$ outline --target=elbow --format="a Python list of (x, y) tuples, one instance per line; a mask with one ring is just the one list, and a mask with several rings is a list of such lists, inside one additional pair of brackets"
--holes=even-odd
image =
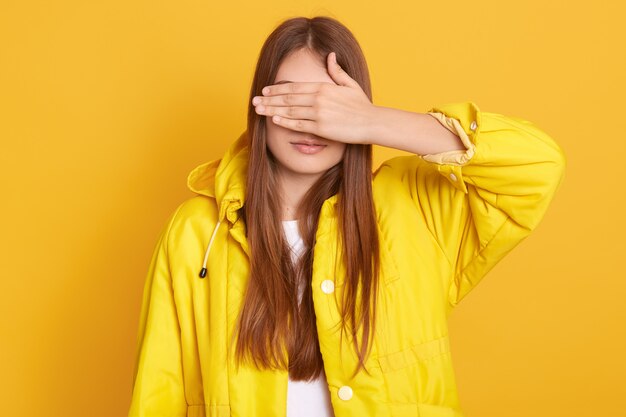
[(554, 142), (553, 141), (554, 146), (550, 162), (551, 170), (550, 168), (551, 178), (551, 191), (552, 193), (558, 189), (563, 181), (567, 165), (567, 158), (563, 148)]

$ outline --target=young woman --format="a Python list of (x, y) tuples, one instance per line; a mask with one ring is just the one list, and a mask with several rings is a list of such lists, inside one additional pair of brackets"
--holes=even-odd
[[(271, 33), (261, 50), (251, 89), (247, 128), (220, 159), (197, 166), (188, 177), (188, 187), (197, 195), (183, 202), (171, 216), (158, 241), (147, 275), (140, 320), (137, 357), (129, 416), (297, 417), (308, 416), (385, 416), (462, 417), (456, 389), (446, 322), (452, 308), (471, 291), (492, 267), (537, 227), (562, 179), (566, 163), (562, 150), (547, 134), (529, 121), (480, 110), (473, 102), (445, 104), (417, 113), (373, 105), (367, 65), (358, 43), (346, 27), (329, 17), (287, 19)], [(410, 152), (414, 155), (391, 158), (372, 173), (372, 143)]]

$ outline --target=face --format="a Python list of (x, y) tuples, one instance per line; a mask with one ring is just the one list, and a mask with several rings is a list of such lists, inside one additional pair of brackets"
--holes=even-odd
[[(279, 174), (284, 177), (315, 179), (342, 160), (346, 146), (343, 142), (333, 141), (310, 133), (291, 130), (275, 124), (270, 116), (266, 116), (267, 147), (277, 161)], [(286, 57), (280, 65), (273, 84), (281, 83), (281, 81), (304, 82), (324, 82), (336, 84), (327, 72), (326, 66), (321, 63), (319, 59), (306, 50), (299, 50)], [(323, 145), (314, 147), (303, 145), (305, 142)]]

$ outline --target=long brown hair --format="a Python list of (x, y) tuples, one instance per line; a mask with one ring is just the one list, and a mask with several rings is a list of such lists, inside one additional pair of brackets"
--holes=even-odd
[[(297, 210), (298, 226), (305, 248), (298, 262), (293, 266), (287, 244), (283, 234), (280, 201), (274, 191), (278, 189), (276, 162), (266, 145), (266, 117), (257, 114), (249, 103), (247, 123), (249, 155), (245, 200), (242, 208), (250, 250), (250, 277), (239, 319), (236, 352), (237, 363), (248, 356), (258, 368), (288, 369), (292, 380), (309, 380), (318, 376), (323, 369), (323, 362), (319, 347), (311, 284), (314, 245), (320, 210), (325, 200), (336, 194), (339, 235), (346, 272), (341, 308), (342, 334), (349, 327), (359, 362), (353, 375), (365, 366), (365, 359), (370, 352), (374, 333), (379, 264), (379, 245), (372, 189), (372, 145), (347, 144), (342, 161), (325, 172), (305, 194)], [(268, 37), (261, 50), (251, 88), (249, 102), (266, 86), (273, 84), (280, 64), (290, 53), (305, 48), (317, 55), (325, 67), (328, 53), (335, 51), (339, 66), (357, 81), (372, 102), (369, 73), (363, 53), (355, 37), (344, 25), (331, 17), (319, 16), (314, 18), (298, 17), (285, 20)], [(298, 304), (298, 283), (304, 286), (302, 301)], [(359, 343), (357, 334), (360, 327), (362, 337)]]

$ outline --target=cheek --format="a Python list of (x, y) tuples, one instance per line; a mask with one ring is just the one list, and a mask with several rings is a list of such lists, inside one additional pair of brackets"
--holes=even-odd
[(284, 129), (274, 124), (268, 120), (266, 126), (266, 144), (269, 151), (273, 154), (275, 158), (281, 159), (286, 152), (286, 148), (285, 144), (286, 138)]
[(338, 160), (342, 160), (344, 158), (346, 149), (347, 147), (345, 143), (337, 148), (336, 152)]
[(279, 131), (277, 126), (272, 122), (271, 122), (270, 118), (266, 118), (266, 124), (265, 128), (266, 132), (266, 140), (267, 144), (269, 147), (273, 147), (274, 145), (280, 137), (280, 131)]
[(265, 116), (266, 118), (266, 131), (269, 139), (271, 137), (275, 139), (282, 139), (286, 138), (290, 130), (274, 123), (271, 119), (271, 117)]

